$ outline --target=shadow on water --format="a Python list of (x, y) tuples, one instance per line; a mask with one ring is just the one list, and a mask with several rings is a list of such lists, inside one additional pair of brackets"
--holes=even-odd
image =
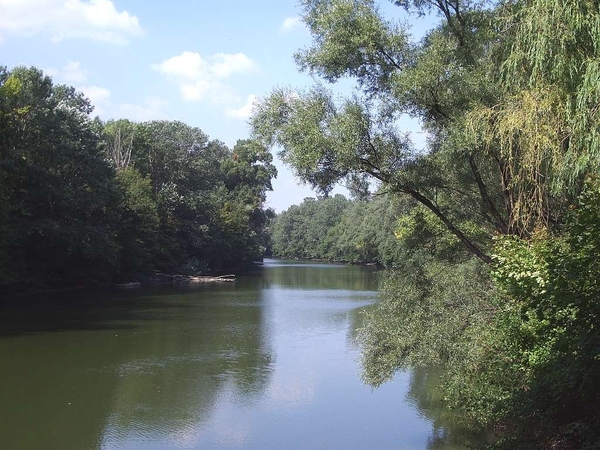
[(54, 294), (26, 299), (4, 300), (0, 308), (0, 433), (3, 449), (52, 449), (118, 448), (129, 439), (132, 431), (141, 435), (137, 439), (156, 441), (182, 435), (207, 421), (225, 389), (232, 389), (242, 402), (252, 402), (263, 392), (271, 377), (274, 355), (266, 336), (267, 328), (260, 306), (261, 298), (258, 288), (239, 289), (235, 286), (199, 286), (146, 287), (135, 291)]
[(493, 436), (483, 431), (471, 429), (459, 419), (456, 413), (449, 409), (444, 403), (441, 396), (439, 386), (443, 372), (440, 368), (432, 367), (421, 367), (411, 370), (410, 385), (407, 395), (407, 400), (417, 408), (420, 413), (432, 422), (432, 432), (428, 440), (427, 450), (463, 450), (479, 448), (484, 444), (493, 442)]
[[(29, 334), (78, 330), (126, 330), (140, 327), (131, 320), (140, 321), (168, 320), (178, 316), (178, 312), (195, 307), (192, 301), (206, 291), (207, 286), (189, 285), (150, 286), (128, 291), (113, 290), (100, 292), (57, 292), (26, 297), (0, 298), (0, 337), (18, 336), (24, 334)], [(219, 286), (223, 292), (231, 291), (230, 286)]]

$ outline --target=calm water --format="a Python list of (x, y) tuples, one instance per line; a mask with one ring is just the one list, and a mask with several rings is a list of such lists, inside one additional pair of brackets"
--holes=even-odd
[(443, 414), (438, 413), (430, 391), (431, 375), (426, 371), (398, 375), (394, 381), (375, 391), (360, 382), (355, 332), (361, 321), (360, 312), (376, 301), (376, 273), (366, 268), (333, 265), (267, 261), (258, 273), (239, 278), (236, 284), (166, 287), (89, 295), (55, 295), (28, 301), (26, 308), (5, 304), (0, 309), (0, 446), (3, 450), (136, 449), (304, 449), (393, 449), (462, 448), (451, 444), (467, 439), (447, 427)]

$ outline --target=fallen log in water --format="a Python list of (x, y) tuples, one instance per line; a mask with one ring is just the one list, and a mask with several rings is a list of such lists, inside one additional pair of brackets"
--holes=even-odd
[(236, 282), (236, 275), (232, 274), (219, 276), (199, 276), (177, 275), (170, 275), (158, 273), (149, 281), (141, 282), (133, 282), (116, 284), (114, 288), (121, 289), (130, 289), (137, 288), (143, 285), (152, 285), (176, 283), (203, 283), (226, 282)]
[(232, 274), (231, 275), (213, 276), (203, 276), (189, 277), (185, 277), (181, 279), (177, 279), (176, 281), (191, 282), (195, 283), (216, 282), (236, 282), (236, 276)]

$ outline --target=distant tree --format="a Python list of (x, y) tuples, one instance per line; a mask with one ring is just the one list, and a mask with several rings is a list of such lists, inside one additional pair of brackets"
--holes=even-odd
[(127, 168), (131, 162), (134, 138), (136, 125), (125, 118), (118, 120), (110, 120), (103, 125), (102, 139), (105, 153), (107, 158), (111, 161), (113, 166), (117, 172)]
[(320, 199), (306, 198), (302, 204), (292, 206), (277, 216), (272, 229), (273, 253), (278, 256), (308, 259), (329, 259), (336, 254), (333, 245), (333, 239), (332, 231), (340, 222), (345, 211), (349, 204), (349, 200), (339, 194), (333, 197)]
[(116, 182), (121, 196), (119, 206), (119, 220), (117, 236), (120, 252), (118, 278), (127, 281), (135, 279), (139, 276), (151, 273), (156, 267), (156, 260), (158, 255), (159, 229), (159, 221), (158, 208), (150, 180), (142, 176), (134, 167), (127, 167), (120, 170), (116, 175)]

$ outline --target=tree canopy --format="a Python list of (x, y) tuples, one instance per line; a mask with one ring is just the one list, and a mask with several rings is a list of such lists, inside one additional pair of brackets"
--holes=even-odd
[(98, 284), (142, 279), (158, 271), (193, 274), (240, 269), (261, 257), (267, 243), (265, 230), (268, 214), (264, 209), (265, 196), (276, 173), (270, 154), (256, 140), (239, 141), (232, 150), (218, 140), (212, 140), (198, 128), (176, 121), (156, 121), (136, 123), (123, 119), (104, 122), (90, 117), (93, 107), (86, 98), (72, 87), (55, 84), (37, 68), (18, 67), (11, 70), (1, 68), (0, 76), (0, 288), (7, 289), (11, 286), (62, 286)]

